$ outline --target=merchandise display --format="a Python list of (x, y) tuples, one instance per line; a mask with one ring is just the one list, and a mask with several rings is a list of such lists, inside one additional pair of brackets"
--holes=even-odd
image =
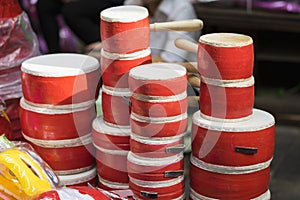
[[(202, 82), (200, 88), (200, 100), (199, 102), (200, 110), (193, 114), (192, 137), (192, 153), (190, 163), (190, 198), (194, 200), (203, 199), (226, 199), (230, 200), (249, 199), (256, 199), (269, 200), (271, 195), (269, 190), (270, 174), (270, 165), (273, 158), (275, 138), (275, 120), (273, 116), (267, 112), (257, 109), (253, 109), (254, 101), (254, 79), (252, 73), (254, 58), (252, 40), (250, 37), (241, 34), (223, 33), (214, 33), (200, 36), (198, 52), (198, 68)], [(218, 71), (220, 73), (208, 73), (210, 69)], [(246, 71), (237, 71), (233, 69), (242, 69)], [(220, 76), (211, 78), (212, 75)]]
[[(9, 200), (21, 199), (28, 200), (68, 200), (72, 199), (101, 200), (183, 200), (187, 199), (194, 200), (239, 200), (243, 199), (264, 200), (271, 200), (270, 181), (270, 166), (274, 155), (275, 141), (275, 120), (271, 113), (254, 107), (255, 83), (253, 74), (254, 58), (254, 47), (252, 37), (236, 33), (213, 33), (200, 36), (198, 44), (192, 44), (192, 52), (197, 55), (197, 73), (193, 75), (201, 78), (198, 104), (199, 108), (195, 113), (189, 113), (189, 94), (187, 90), (190, 74), (186, 67), (177, 63), (152, 62), (149, 36), (151, 31), (192, 31), (201, 29), (203, 25), (201, 20), (149, 24), (149, 14), (146, 7), (125, 5), (106, 9), (101, 12), (99, 18), (101, 25), (102, 50), (98, 52), (101, 58), (100, 62), (94, 57), (77, 53), (56, 53), (30, 57), (25, 52), (21, 62), (14, 62), (19, 68), (21, 77), (18, 83), (22, 83), (22, 95), (12, 102), (2, 96), (3, 88), (10, 84), (10, 78), (17, 79), (13, 73), (7, 80), (0, 79), (0, 100), (5, 99), (0, 104), (0, 199)], [(15, 135), (10, 123), (20, 127), (20, 135), (25, 141), (13, 141), (4, 135)], [(186, 160), (185, 141), (188, 132), (191, 142), (190, 160)], [(97, 115), (96, 101), (100, 97), (102, 114)], [(3, 68), (0, 53), (0, 77), (3, 70), (13, 70), (15, 66)], [(10, 7), (9, 13), (19, 12), (18, 7)], [(19, 109), (13, 110), (10, 105), (17, 105)], [(190, 122), (192, 131), (187, 131)]]

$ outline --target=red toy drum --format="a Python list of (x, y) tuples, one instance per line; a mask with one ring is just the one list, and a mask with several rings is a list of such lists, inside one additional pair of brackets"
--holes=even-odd
[(213, 121), (218, 121), (216, 120), (225, 121), (226, 118), (229, 121), (239, 121), (248, 119), (252, 112), (254, 104), (254, 77), (241, 81), (228, 81), (212, 79), (201, 77), (200, 96), (199, 106), (202, 116)]
[(98, 186), (102, 189), (105, 190), (109, 191), (114, 190), (125, 190), (129, 189), (129, 184), (127, 183), (112, 182), (110, 181), (104, 180), (106, 179), (99, 178)]
[(97, 180), (97, 174), (96, 167), (93, 168), (87, 171), (75, 174), (67, 175), (60, 175), (58, 176), (59, 180), (59, 183), (61, 187), (66, 186), (68, 187), (73, 186), (88, 186), (88, 184), (93, 185), (91, 186), (96, 186)]
[(129, 87), (128, 82), (128, 76), (130, 69), (140, 65), (150, 63), (152, 62), (151, 51), (150, 49), (142, 50), (134, 53), (128, 54), (119, 54), (109, 53), (102, 49), (101, 54), (101, 64), (102, 78), (103, 84), (110, 87), (119, 88), (127, 88)]
[(188, 123), (188, 118), (187, 113), (185, 113), (181, 115), (170, 117), (155, 118), (139, 116), (134, 113), (131, 113), (130, 122), (132, 133), (133, 133), (139, 136), (151, 138), (149, 137), (172, 137), (178, 135), (184, 134), (186, 132)]
[[(200, 200), (198, 199), (205, 200), (212, 200), (212, 198), (206, 197), (197, 193), (191, 188), (190, 190), (190, 194), (189, 199), (192, 200)], [(267, 192), (261, 195), (256, 198), (252, 198), (251, 200), (271, 200), (271, 192), (268, 190)]]
[(233, 33), (214, 33), (210, 34), (202, 35), (199, 40), (198, 53), (198, 68), (200, 75), (209, 78), (226, 80), (245, 79), (252, 77), (254, 62), (254, 56), (253, 43), (252, 38), (246, 35)]
[(102, 106), (103, 118), (105, 122), (106, 123), (112, 126), (130, 126), (130, 99), (131, 93), (129, 89), (125, 89), (109, 88), (103, 85), (102, 88)]
[(94, 146), (96, 147), (96, 160), (98, 175), (101, 179), (104, 179), (112, 182), (127, 183), (129, 182), (127, 167), (127, 156), (129, 151), (121, 150), (114, 150), (106, 149), (98, 146)]
[(130, 149), (130, 137), (131, 131), (130, 127), (116, 127), (110, 126), (105, 123), (103, 119), (103, 117), (98, 117), (94, 119), (92, 126), (93, 141), (95, 145), (106, 149), (115, 150), (125, 150), (129, 151)]
[(49, 165), (53, 169), (57, 175), (67, 175), (79, 173), (86, 171), (92, 168), (95, 164), (94, 152), (95, 150), (92, 143), (92, 139), (91, 134), (85, 136), (73, 139), (65, 140), (41, 140), (28, 137), (25, 135), (23, 135), (26, 140), (32, 145), (35, 150)]
[(45, 104), (51, 104), (49, 106), (56, 105), (64, 105), (75, 104), (94, 100), (97, 98), (98, 94), (100, 79), (100, 74), (99, 63), (97, 59), (87, 55), (62, 53), (60, 54), (55, 54), (43, 55), (31, 58), (22, 63), (21, 72), (22, 70), (22, 87), (24, 98), (28, 101), (38, 104), (42, 107), (46, 106)]
[(133, 192), (135, 196), (139, 199), (153, 199), (168, 200), (172, 199), (173, 200), (184, 200), (185, 198), (185, 191), (184, 178), (185, 177), (181, 176), (177, 178), (172, 180), (162, 181), (149, 181), (141, 180), (130, 177), (129, 187)]
[(260, 196), (264, 194), (268, 191), (269, 182), (270, 178), (270, 161), (256, 165), (252, 166), (244, 166), (232, 167), (216, 165), (209, 164), (202, 161), (192, 156), (191, 158), (190, 173), (190, 185), (193, 190), (197, 193), (201, 195), (209, 198), (218, 199), (235, 200), (246, 199), (252, 199)]
[(58, 106), (54, 106), (51, 108), (45, 108), (37, 107), (32, 105), (23, 98), (22, 98), (20, 102), (20, 117), (22, 129), (24, 135), (35, 139), (46, 140), (59, 140), (72, 139), (87, 135), (91, 133), (92, 127), (92, 123), (96, 115), (95, 102), (87, 102), (79, 104), (72, 104), (74, 108), (70, 109), (62, 109)]
[(112, 53), (126, 54), (142, 50), (149, 48), (150, 44), (150, 28), (148, 16), (149, 15), (148, 11), (145, 7), (139, 6), (130, 6), (121, 6), (113, 7), (103, 10), (100, 14), (100, 18), (101, 36), (103, 48), (106, 51)]
[(141, 65), (130, 70), (129, 75), (129, 87), (132, 92), (138, 94), (153, 96), (169, 96), (178, 95), (186, 92), (187, 87), (187, 83), (186, 68), (180, 65), (171, 63), (153, 63), (151, 64), (147, 64)]
[(183, 153), (185, 147), (184, 142), (184, 134), (172, 137), (152, 138), (148, 138), (139, 136), (132, 133), (131, 136), (130, 142), (131, 152), (138, 156), (150, 158), (160, 158), (173, 156), (180, 153)]
[(202, 117), (199, 111), (193, 114), (192, 137), (192, 151), (193, 155), (202, 161), (208, 163), (225, 166), (244, 166), (253, 165), (268, 161), (272, 159), (274, 151), (275, 139), (275, 121), (272, 115), (264, 111), (256, 109), (253, 109), (253, 114), (249, 120), (238, 122), (212, 122)]
[(188, 102), (187, 93), (185, 92), (183, 93), (178, 95), (172, 96), (150, 96), (133, 93), (131, 99), (131, 111), (136, 114), (143, 116), (150, 117), (167, 117), (179, 115), (187, 112)]
[(161, 181), (170, 180), (178, 177), (183, 175), (184, 169), (184, 161), (183, 157), (184, 157), (182, 153), (173, 156), (161, 158), (152, 158), (142, 157), (135, 154), (131, 152), (129, 152), (128, 157), (128, 165), (127, 163), (129, 176), (140, 180), (157, 181)]

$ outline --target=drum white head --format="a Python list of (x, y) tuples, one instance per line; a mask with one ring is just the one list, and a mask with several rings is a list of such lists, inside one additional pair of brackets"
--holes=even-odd
[(139, 6), (129, 5), (131, 6), (128, 5), (124, 6), (119, 6), (113, 7), (103, 10), (100, 14), (101, 19), (108, 22), (122, 22), (126, 23), (130, 22), (134, 22), (142, 20), (148, 17), (149, 14), (147, 9), (145, 7)]
[(129, 75), (130, 76), (135, 79), (140, 80), (167, 80), (181, 77), (185, 75), (186, 73), (186, 68), (180, 65), (171, 63), (153, 63), (151, 64), (146, 64), (138, 66), (130, 70)]
[(56, 54), (51, 54), (43, 55), (31, 58), (22, 63), (21, 69), (23, 72), (37, 76), (46, 77), (58, 77), (73, 76), (88, 73), (99, 69), (99, 63), (97, 59), (93, 57), (87, 55), (71, 53), (58, 53)]

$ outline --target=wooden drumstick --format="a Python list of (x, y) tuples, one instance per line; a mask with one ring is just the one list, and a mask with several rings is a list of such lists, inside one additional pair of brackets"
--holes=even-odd
[(186, 20), (167, 22), (163, 22), (150, 24), (150, 31), (153, 32), (158, 32), (175, 31), (197, 31), (202, 29), (203, 28), (203, 24), (202, 20), (198, 19), (192, 19), (190, 20)]
[(188, 73), (188, 81), (192, 87), (198, 87), (199, 89), (201, 82), (200, 77), (196, 76), (194, 73)]
[(187, 51), (193, 53), (197, 53), (198, 49), (198, 45), (193, 42), (190, 41), (182, 38), (179, 38), (175, 40), (175, 46), (179, 48)]
[(178, 64), (186, 68), (187, 72), (189, 73), (193, 73), (198, 74), (197, 63), (198, 62), (175, 62), (175, 64)]

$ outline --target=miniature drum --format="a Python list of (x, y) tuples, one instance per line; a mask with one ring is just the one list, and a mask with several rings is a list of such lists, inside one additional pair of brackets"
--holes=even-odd
[(139, 6), (127, 6), (121, 6), (113, 7), (103, 10), (100, 14), (101, 37), (102, 41), (103, 49), (108, 52), (113, 53), (126, 54), (142, 50), (149, 48), (150, 44), (150, 28), (148, 16), (149, 15), (148, 11), (145, 7)]
[(252, 165), (268, 161), (273, 157), (275, 141), (275, 121), (272, 115), (264, 111), (257, 109), (253, 109), (253, 114), (249, 120), (238, 122), (213, 122), (202, 117), (199, 111), (193, 114), (192, 137), (192, 154), (203, 162), (225, 166), (243, 166)]
[(240, 81), (228, 81), (212, 79), (201, 77), (202, 81), (200, 87), (200, 96), (199, 105), (202, 116), (213, 121), (237, 121), (246, 120), (251, 116), (254, 103), (254, 77)]
[(136, 93), (132, 94), (131, 99), (131, 111), (139, 115), (149, 117), (167, 117), (179, 115), (187, 112), (188, 103), (188, 99), (187, 94), (186, 92), (183, 93), (178, 95), (172, 96), (152, 96), (137, 94)]
[(103, 118), (106, 123), (112, 126), (130, 126), (130, 100), (131, 92), (127, 89), (108, 88), (108, 87), (103, 85), (102, 88), (102, 106)]
[(184, 165), (184, 163), (183, 154), (179, 154), (167, 157), (161, 158), (154, 158), (142, 157), (135, 154), (131, 152), (129, 152), (128, 157), (128, 165), (127, 163), (129, 176), (141, 180), (161, 181), (173, 179), (183, 175)]
[(257, 165), (249, 166), (243, 166), (233, 167), (214, 165), (208, 164), (192, 156), (191, 158), (190, 173), (190, 185), (193, 190), (197, 193), (205, 197), (216, 199), (240, 200), (241, 199), (252, 199), (260, 196), (264, 194), (268, 191), (269, 182), (270, 178), (270, 161)]
[(79, 173), (86, 171), (92, 168), (95, 164), (94, 152), (95, 150), (92, 143), (92, 139), (91, 134), (77, 138), (73, 139), (63, 140), (43, 140), (31, 138), (23, 134), (24, 138), (32, 145), (35, 150), (55, 172), (58, 175), (67, 175)]
[(129, 187), (130, 187), (136, 198), (141, 199), (152, 199), (169, 200), (171, 199), (176, 200), (184, 200), (185, 198), (184, 187), (184, 178), (185, 177), (181, 176), (173, 180), (161, 181), (149, 181), (141, 180), (130, 177)]
[(186, 132), (188, 123), (188, 118), (187, 113), (180, 115), (169, 117), (156, 118), (139, 116), (134, 113), (131, 113), (130, 120), (131, 129), (133, 133), (139, 136), (146, 137), (170, 137), (183, 134)]
[(132, 133), (131, 135), (130, 142), (131, 152), (138, 156), (150, 158), (157, 158), (168, 157), (173, 156), (180, 153), (183, 153), (185, 147), (184, 142), (184, 134), (172, 137), (152, 138), (148, 138), (139, 136)]
[(130, 149), (130, 137), (131, 131), (130, 127), (123, 127), (119, 126), (119, 127), (110, 126), (105, 123), (103, 119), (103, 117), (98, 117), (94, 119), (92, 126), (93, 141), (95, 145), (106, 149), (115, 150), (125, 150), (129, 151)]
[(115, 88), (127, 88), (129, 87), (128, 82), (128, 76), (130, 69), (140, 65), (150, 63), (152, 62), (151, 52), (150, 48), (129, 54), (116, 54), (107, 52), (103, 49), (102, 48), (101, 55), (101, 62), (102, 80), (104, 85)]
[(97, 178), (97, 174), (96, 167), (93, 168), (87, 171), (75, 174), (67, 175), (60, 175), (58, 176), (60, 185), (61, 187), (68, 186), (66, 187), (75, 186), (88, 186), (88, 184), (95, 186), (96, 186)]
[(94, 145), (96, 148), (96, 160), (98, 175), (101, 178), (112, 182), (127, 183), (127, 185), (129, 181), (128, 177), (127, 162), (127, 156), (129, 151), (123, 150), (113, 150), (107, 149)]
[(43, 55), (31, 58), (22, 63), (21, 72), (22, 70), (22, 88), (25, 99), (42, 107), (54, 105), (66, 105), (73, 104), (95, 100), (98, 95), (100, 76), (99, 63), (97, 59), (90, 56), (78, 54), (60, 53), (62, 54), (55, 54)]
[(199, 73), (203, 76), (208, 78), (228, 80), (242, 79), (246, 79), (252, 76), (254, 63), (254, 56), (253, 43), (252, 38), (246, 35), (233, 33), (213, 33), (200, 36), (198, 50), (198, 67)]
[(146, 95), (151, 96), (169, 96), (178, 95), (186, 92), (187, 85), (187, 81), (186, 70), (183, 66), (177, 64), (169, 63), (154, 63), (150, 64), (141, 65), (130, 70), (129, 75), (129, 87), (132, 92), (136, 94)]
[[(206, 197), (202, 195), (201, 195), (196, 192), (191, 188), (190, 190), (190, 194), (189, 199), (192, 200), (200, 200), (198, 199), (205, 200), (211, 200), (211, 198), (210, 197)], [(271, 192), (268, 190), (267, 192), (255, 198), (250, 199), (252, 200), (270, 200), (271, 198)]]
[(46, 140), (59, 140), (72, 139), (87, 135), (91, 133), (91, 128), (93, 120), (96, 116), (95, 103), (94, 101), (90, 102), (86, 102), (79, 104), (73, 104), (74, 109), (62, 109), (58, 106), (54, 106), (51, 108), (45, 108), (37, 107), (32, 105), (23, 98), (21, 98), (20, 105), (20, 118), (22, 129), (24, 135), (35, 139)]

